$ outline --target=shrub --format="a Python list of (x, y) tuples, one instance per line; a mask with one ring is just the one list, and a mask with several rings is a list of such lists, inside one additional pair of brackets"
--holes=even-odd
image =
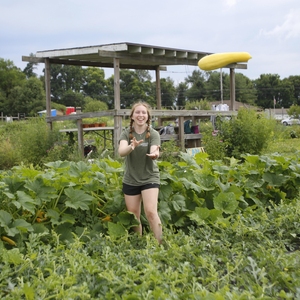
[(205, 149), (205, 152), (210, 156), (208, 157), (212, 160), (223, 160), (225, 157), (226, 151), (225, 144), (221, 139), (221, 138), (217, 133), (215, 134), (210, 131), (203, 134), (203, 142), (202, 144)]
[(273, 130), (275, 129), (275, 121), (268, 119), (263, 115), (258, 114), (253, 110), (241, 108), (238, 112), (237, 116), (230, 119), (219, 122), (218, 127), (218, 136), (224, 143), (223, 149), (225, 149), (225, 155), (228, 157), (232, 157), (240, 158), (242, 154), (248, 153), (249, 154), (261, 154), (263, 150), (267, 147), (272, 135)]
[(174, 140), (168, 140), (170, 141), (166, 141), (162, 142), (161, 149), (160, 160), (167, 161), (171, 163), (179, 162), (177, 161), (179, 160), (178, 156), (180, 149), (177, 145), (176, 141)]
[(19, 159), (17, 151), (15, 151), (14, 147), (10, 139), (10, 138), (5, 137), (1, 136), (1, 140), (0, 141), (1, 145), (0, 150), (0, 169), (2, 170), (9, 169), (16, 165), (18, 165), (19, 161)]
[(17, 150), (24, 163), (27, 164), (39, 165), (45, 156), (47, 156), (50, 149), (52, 149), (55, 144), (62, 142), (62, 135), (60, 134), (58, 129), (49, 130), (49, 128), (44, 118), (34, 118), (26, 122), (22, 123), (22, 126), (19, 131), (14, 133), (14, 146)]

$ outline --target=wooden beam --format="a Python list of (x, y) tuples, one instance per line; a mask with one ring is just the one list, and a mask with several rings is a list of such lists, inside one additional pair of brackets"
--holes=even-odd
[[(120, 103), (121, 102), (120, 95), (120, 68), (119, 64), (120, 62), (119, 58), (114, 58), (114, 106), (115, 110), (119, 110), (121, 106)], [(121, 133), (122, 121), (122, 117), (115, 114), (114, 119), (114, 140), (113, 138), (114, 146), (114, 152), (116, 158), (118, 154), (118, 144)]]
[(84, 157), (84, 145), (83, 132), (82, 119), (78, 119), (77, 121), (78, 137), (78, 147), (79, 155), (82, 157)]
[(178, 135), (179, 133), (179, 140), (180, 148), (183, 152), (185, 150), (185, 146), (184, 131), (184, 118), (183, 116), (179, 116), (179, 130)]
[(228, 108), (232, 111), (235, 111), (235, 70), (234, 68), (230, 68), (230, 108)]
[[(211, 116), (217, 115), (224, 116), (228, 116), (235, 115), (235, 112), (231, 111), (226, 111), (204, 110), (152, 110), (152, 116), (155, 116), (163, 118), (176, 118), (182, 116), (186, 118), (189, 117), (209, 118)], [(71, 120), (75, 121), (80, 119), (93, 118), (107, 116), (117, 116), (124, 117), (130, 115), (130, 109), (120, 109), (118, 110), (113, 110), (94, 112), (85, 113), (68, 115), (60, 116), (46, 117), (46, 122), (61, 121), (71, 121)]]
[(237, 64), (230, 64), (223, 67), (223, 68), (227, 68), (240, 69), (247, 69), (247, 64), (235, 63)]
[[(111, 62), (105, 62), (91, 61), (68, 59), (58, 59), (48, 58), (51, 65), (52, 64), (72, 65), (77, 66), (95, 67), (106, 68), (113, 68), (113, 61)], [(128, 64), (124, 63), (120, 63), (120, 68), (123, 69), (133, 69), (152, 70), (156, 70), (157, 66), (145, 64), (143, 65)], [(45, 62), (45, 58), (38, 58), (34, 57), (22, 56), (22, 61), (25, 61), (33, 63), (43, 63)], [(160, 70), (164, 71), (168, 71), (166, 66), (160, 66)]]
[(45, 62), (45, 58), (39, 58), (31, 56), (22, 56), (22, 61), (33, 63), (43, 63)]
[(122, 59), (128, 63), (129, 64), (128, 60), (129, 61), (133, 61), (130, 63), (136, 65), (136, 62), (145, 62), (145, 63), (149, 62), (150, 65), (154, 63), (157, 65), (190, 65), (197, 66), (198, 62), (198, 59), (193, 60), (185, 58), (170, 57), (166, 57), (165, 55), (165, 51), (164, 51), (160, 49), (155, 51), (155, 48), (154, 50), (154, 54), (150, 56), (151, 55), (136, 54), (132, 54), (124, 52), (114, 52), (99, 50), (99, 56), (104, 57), (109, 57), (113, 58), (116, 57)]
[[(51, 87), (50, 78), (51, 80), (50, 71), (50, 64), (49, 59), (44, 59), (45, 65), (45, 83), (46, 101), (46, 116), (49, 117), (51, 116)], [(52, 122), (49, 122), (48, 124), (50, 128), (51, 130), (52, 128)]]
[[(155, 76), (156, 74), (156, 101), (157, 109), (160, 110), (161, 110), (161, 93), (160, 76), (160, 71), (158, 66), (156, 69)], [(162, 124), (161, 120), (162, 119), (158, 118), (158, 126), (161, 126)]]

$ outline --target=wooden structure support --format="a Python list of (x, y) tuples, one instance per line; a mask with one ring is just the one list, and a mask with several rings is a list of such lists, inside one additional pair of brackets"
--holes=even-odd
[[(22, 60), (33, 63), (45, 63), (45, 69), (46, 102), (47, 122), (52, 130), (52, 121), (61, 120), (67, 116), (59, 117), (51, 117), (51, 89), (50, 68), (51, 64), (59, 64), (81, 66), (88, 66), (114, 69), (114, 110), (103, 112), (102, 116), (114, 116), (114, 143), (115, 155), (117, 155), (118, 142), (122, 128), (122, 117), (127, 114), (126, 110), (121, 110), (120, 83), (120, 69), (135, 69), (154, 70), (156, 75), (156, 107), (158, 109), (153, 111), (153, 115), (157, 116), (160, 126), (163, 119), (163, 114), (168, 114), (169, 117), (178, 117), (181, 124), (188, 113), (190, 117), (197, 117), (198, 111), (173, 111), (161, 111), (161, 100), (160, 71), (168, 69), (166, 66), (185, 65), (197, 66), (200, 59), (212, 53), (148, 45), (131, 43), (126, 42), (93, 46), (39, 51), (33, 56), (22, 56)], [(231, 105), (230, 110), (235, 112), (235, 69), (246, 69), (248, 64), (231, 64), (222, 68), (230, 68), (230, 89)], [(73, 116), (77, 121), (79, 147), (83, 150), (82, 119), (95, 116), (94, 112), (87, 114), (80, 114)], [(178, 135), (181, 148), (183, 149), (185, 141), (184, 136), (184, 127), (180, 125)], [(215, 115), (217, 112), (213, 112), (209, 115)]]

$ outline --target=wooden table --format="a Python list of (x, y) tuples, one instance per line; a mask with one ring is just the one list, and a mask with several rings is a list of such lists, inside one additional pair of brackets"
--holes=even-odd
[[(106, 141), (109, 139), (111, 140), (113, 146), (114, 127), (89, 127), (87, 128), (82, 128), (83, 135), (84, 134), (91, 133), (95, 133), (102, 137), (104, 141), (104, 149), (106, 149)], [(69, 135), (69, 141), (74, 141), (74, 132), (78, 132), (78, 128), (70, 128), (66, 129), (62, 129), (58, 131), (61, 132), (65, 133)], [(79, 150), (82, 154), (84, 151), (84, 146), (82, 142), (80, 143), (78, 143)], [(112, 132), (111, 139), (106, 136), (107, 131), (111, 131)]]

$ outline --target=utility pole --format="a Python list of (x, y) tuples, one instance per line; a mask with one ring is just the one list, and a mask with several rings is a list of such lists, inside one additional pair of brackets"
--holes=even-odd
[(220, 86), (221, 98), (221, 102), (223, 105), (223, 91), (222, 76), (222, 67), (220, 70)]

